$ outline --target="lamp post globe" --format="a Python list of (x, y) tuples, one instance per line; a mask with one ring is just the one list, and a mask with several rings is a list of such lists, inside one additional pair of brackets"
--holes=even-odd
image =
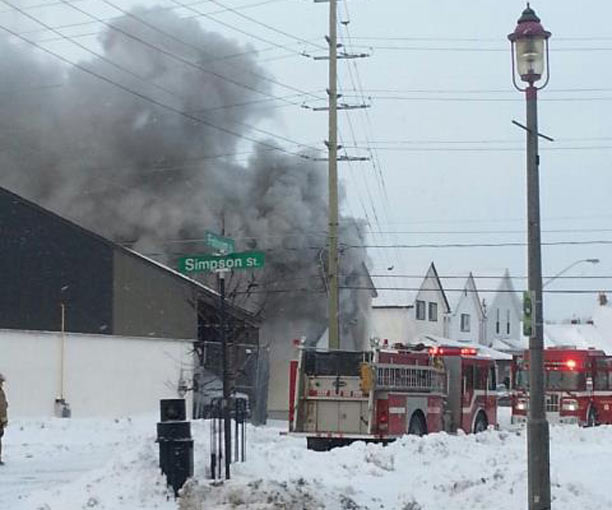
[(545, 30), (535, 12), (528, 3), (517, 23), (515, 30), (507, 36), (511, 43), (512, 55), (513, 80), (517, 88), (515, 75), (518, 74), (521, 80), (532, 86), (537, 82), (541, 80), (546, 69), (546, 80), (542, 88), (547, 84), (549, 75), (548, 68), (548, 43), (551, 33)]

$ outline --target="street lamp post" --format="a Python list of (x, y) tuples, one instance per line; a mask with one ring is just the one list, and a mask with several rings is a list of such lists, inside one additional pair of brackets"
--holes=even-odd
[(545, 287), (558, 278), (564, 274), (577, 265), (584, 263), (589, 263), (594, 265), (599, 263), (601, 261), (597, 258), (589, 258), (585, 259), (581, 259), (574, 262), (548, 279), (543, 283), (543, 288)]
[[(529, 342), (529, 373), (530, 383), (527, 431), (528, 476), (528, 510), (546, 510), (551, 508), (550, 479), (550, 458), (549, 429), (545, 411), (543, 356), (543, 315), (539, 191), (539, 169), (537, 111), (537, 91), (547, 85), (549, 77), (548, 40), (551, 34), (544, 29), (532, 8), (528, 5), (519, 19), (515, 31), (508, 36), (511, 42), (512, 56), (512, 75), (514, 86), (526, 95), (527, 138), (527, 205), (528, 227), (528, 287), (532, 297), (535, 318)], [(538, 87), (534, 85), (541, 80), (546, 69), (544, 84)], [(522, 87), (517, 83), (516, 74), (527, 85)]]

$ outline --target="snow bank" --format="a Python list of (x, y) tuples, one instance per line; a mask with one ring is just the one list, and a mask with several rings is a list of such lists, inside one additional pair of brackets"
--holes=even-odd
[[(305, 439), (281, 436), (282, 424), (256, 428), (249, 427), (247, 462), (232, 465), (232, 479), (226, 483), (207, 480), (209, 429), (204, 422), (194, 423), (196, 477), (186, 485), (179, 500), (174, 500), (159, 473), (154, 418), (149, 419), (94, 422), (85, 420), (50, 420), (13, 425), (17, 430), (7, 430), (7, 463), (0, 478), (0, 507), (15, 510), (127, 510), (158, 509), (162, 510), (245, 509), (259, 510), (286, 509), (399, 509), (403, 510), (478, 509), (513, 510), (526, 507), (526, 440), (524, 429), (490, 430), (478, 435), (433, 434), (422, 438), (407, 436), (387, 446), (361, 443), (323, 453), (305, 450)], [(612, 440), (612, 426), (585, 429), (569, 426), (551, 426), (552, 485), (555, 510), (582, 508), (601, 510), (612, 508), (612, 498), (606, 489), (612, 464), (608, 451)], [(29, 476), (42, 478), (28, 496), (24, 496), (24, 473), (18, 465), (35, 462)], [(69, 476), (61, 475), (67, 468)]]

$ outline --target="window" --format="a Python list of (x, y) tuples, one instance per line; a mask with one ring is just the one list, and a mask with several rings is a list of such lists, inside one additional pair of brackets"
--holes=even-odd
[(470, 332), (470, 315), (468, 314), (461, 314), (461, 321), (460, 328), (461, 332)]
[(485, 390), (487, 387), (487, 373), (488, 371), (486, 366), (475, 366), (475, 381), (474, 388), (480, 390)]
[(607, 390), (609, 382), (608, 379), (608, 371), (610, 367), (608, 364), (608, 360), (603, 359), (599, 359), (595, 361), (595, 366), (596, 370), (594, 380), (594, 390)]
[(473, 365), (464, 366), (463, 381), (463, 393), (471, 393), (474, 387), (474, 369)]
[(492, 391), (493, 391), (497, 389), (496, 374), (495, 366), (491, 366), (489, 369), (489, 376), (488, 383), (489, 381), (488, 389)]
[(500, 310), (498, 309), (496, 309), (496, 334), (499, 334), (500, 332)]
[(509, 335), (510, 335), (510, 310), (507, 310), (506, 319), (506, 334)]
[(419, 320), (425, 320), (426, 318), (426, 305), (425, 301), (416, 300), (416, 319)]
[(434, 322), (438, 320), (437, 313), (438, 306), (437, 303), (433, 302), (429, 302), (429, 321), (433, 321)]

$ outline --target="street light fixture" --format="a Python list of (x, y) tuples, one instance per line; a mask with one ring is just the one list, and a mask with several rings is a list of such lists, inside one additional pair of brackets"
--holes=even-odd
[(577, 260), (550, 278), (543, 283), (543, 287), (545, 287), (577, 265), (583, 263), (589, 263), (594, 265), (599, 263), (601, 261), (597, 258), (589, 258), (585, 259)]
[[(549, 77), (548, 40), (552, 34), (543, 28), (538, 17), (528, 3), (517, 23), (515, 30), (508, 37), (511, 43), (512, 61), (512, 78), (514, 86), (526, 95), (527, 169), (528, 264), (528, 287), (533, 305), (534, 323), (529, 340), (529, 372), (530, 384), (527, 432), (528, 474), (528, 510), (549, 510), (551, 505), (550, 484), (550, 458), (549, 429), (545, 411), (543, 350), (543, 317), (540, 219), (538, 134), (537, 117), (537, 91), (547, 85)], [(534, 84), (541, 80), (546, 69), (545, 82), (539, 88)], [(523, 89), (517, 82), (516, 74), (527, 84)]]

